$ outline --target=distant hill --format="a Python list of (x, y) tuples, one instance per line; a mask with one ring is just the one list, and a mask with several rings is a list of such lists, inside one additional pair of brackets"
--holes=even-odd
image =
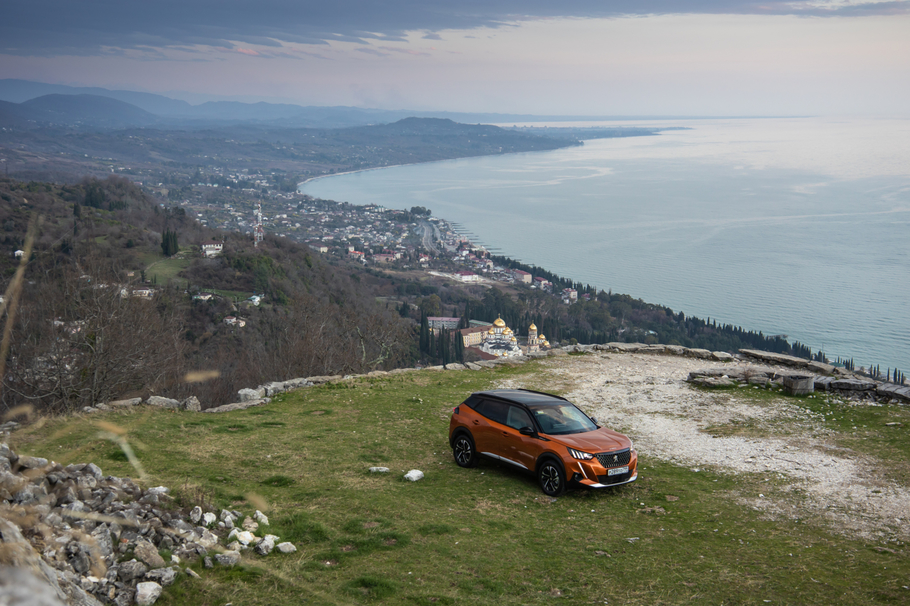
[(120, 127), (149, 125), (156, 122), (156, 116), (131, 104), (108, 97), (93, 95), (70, 95), (52, 94), (29, 100), (21, 104), (26, 109), (34, 111), (36, 116), (41, 116), (46, 121), (68, 125), (77, 124), (105, 127)]
[(156, 116), (133, 105), (112, 98), (94, 95), (73, 95), (49, 94), (19, 103), (0, 101), (0, 126), (21, 128), (26, 127), (57, 126), (103, 128), (122, 128), (152, 125), (159, 120)]
[(42, 96), (55, 94), (66, 95), (91, 95), (107, 97), (134, 105), (150, 113), (162, 116), (186, 114), (193, 107), (187, 102), (156, 94), (132, 91), (112, 90), (96, 87), (75, 87), (63, 85), (58, 85), (15, 79), (0, 79), (0, 99), (8, 102), (19, 103)]

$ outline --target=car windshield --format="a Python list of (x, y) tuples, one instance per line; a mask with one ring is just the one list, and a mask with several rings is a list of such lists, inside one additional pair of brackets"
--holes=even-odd
[(596, 430), (597, 426), (580, 410), (569, 402), (540, 405), (533, 405), (529, 407), (533, 413), (536, 420), (544, 433), (554, 435), (581, 433)]

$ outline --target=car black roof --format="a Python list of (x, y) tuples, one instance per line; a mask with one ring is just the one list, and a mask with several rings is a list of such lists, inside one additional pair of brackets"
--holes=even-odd
[(526, 406), (546, 404), (554, 404), (569, 401), (559, 396), (530, 390), (518, 389), (501, 389), (479, 392), (475, 393), (475, 395), (505, 400), (522, 404)]

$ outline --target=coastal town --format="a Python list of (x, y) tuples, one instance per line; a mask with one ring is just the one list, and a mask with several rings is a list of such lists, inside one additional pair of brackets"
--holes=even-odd
[[(208, 227), (254, 235), (259, 228), (263, 232), (307, 244), (311, 249), (323, 255), (345, 258), (365, 265), (397, 270), (422, 270), (431, 275), (462, 283), (490, 286), (497, 283), (521, 286), (551, 293), (568, 305), (587, 295), (573, 288), (558, 288), (547, 278), (497, 263), (487, 248), (472, 241), (450, 222), (432, 215), (428, 209), (416, 206), (408, 210), (386, 208), (374, 205), (358, 205), (321, 199), (297, 192), (282, 192), (268, 188), (263, 196), (238, 196), (231, 202), (215, 201), (198, 196), (182, 200), (178, 204)], [(216, 242), (206, 242), (202, 246), (204, 256), (212, 256), (221, 246)], [(256, 184), (268, 185), (267, 176), (257, 175)]]

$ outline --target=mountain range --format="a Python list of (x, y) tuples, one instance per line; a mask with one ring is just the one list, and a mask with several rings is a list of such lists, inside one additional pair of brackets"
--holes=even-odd
[[(441, 112), (402, 110), (387, 110), (340, 106), (307, 106), (266, 102), (248, 103), (233, 101), (211, 101), (195, 105), (159, 94), (92, 87), (76, 87), (13, 79), (0, 79), (0, 127), (24, 128), (50, 125), (95, 128), (155, 127), (206, 128), (233, 124), (250, 123), (281, 127), (337, 128), (390, 123), (408, 117), (446, 118), (461, 123), (503, 123), (613, 120), (629, 118), (612, 116), (545, 116), (521, 114)], [(640, 116), (639, 118), (661, 118), (657, 116)]]

